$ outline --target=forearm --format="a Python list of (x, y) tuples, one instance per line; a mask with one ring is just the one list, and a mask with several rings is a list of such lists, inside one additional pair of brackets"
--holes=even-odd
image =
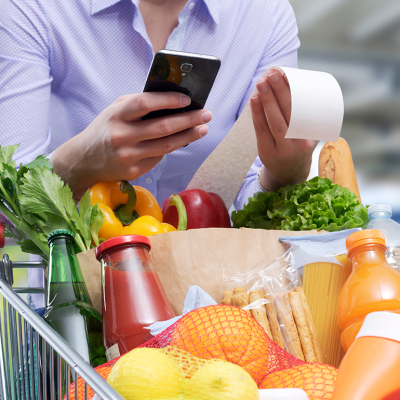
[(74, 199), (80, 199), (89, 187), (90, 187), (95, 183), (88, 179), (90, 176), (89, 166), (85, 167), (85, 161), (84, 149), (80, 149), (78, 143), (78, 138), (74, 137), (56, 149), (51, 156), (51, 162), (54, 172), (67, 184), (68, 184), (74, 195)]

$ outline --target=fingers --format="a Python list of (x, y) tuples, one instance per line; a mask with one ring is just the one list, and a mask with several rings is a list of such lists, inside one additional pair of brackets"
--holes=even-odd
[[(134, 168), (133, 168), (136, 173), (132, 176), (136, 176), (132, 179), (128, 180), (133, 180), (140, 176), (144, 175), (156, 166), (162, 160), (163, 156), (161, 155), (162, 156), (151, 157), (142, 159), (136, 164)], [(135, 170), (138, 170), (137, 173)]]
[(135, 136), (135, 140), (149, 140), (164, 137), (198, 126), (205, 124), (211, 121), (212, 115), (210, 111), (202, 109), (202, 110), (191, 111), (186, 113), (179, 113), (166, 117), (162, 117), (143, 121), (135, 122), (135, 126), (137, 127), (137, 133)]
[(257, 138), (258, 146), (259, 148), (265, 150), (267, 152), (273, 151), (275, 148), (275, 141), (273, 136), (269, 128), (266, 118), (263, 105), (259, 94), (255, 92), (250, 99), (250, 105), (252, 114), (252, 118)]
[(280, 70), (276, 69), (271, 69), (267, 71), (266, 79), (273, 91), (277, 100), (282, 113), (285, 119), (287, 125), (289, 125), (291, 114), (291, 94), (289, 86), (286, 77)]
[(267, 122), (270, 130), (276, 142), (281, 142), (284, 138), (286, 134), (288, 126), (280, 108), (274, 93), (271, 88), (271, 87), (265, 78), (260, 78), (256, 86), (262, 102)]
[(155, 93), (143, 93), (124, 96), (112, 104), (113, 115), (120, 119), (127, 121), (133, 121), (138, 119), (152, 111), (167, 109), (176, 109), (186, 107), (191, 103), (191, 99), (186, 95), (174, 92), (169, 92), (159, 93), (153, 92)]
[(136, 179), (145, 174), (155, 167), (162, 160), (163, 156), (159, 156), (157, 157), (151, 157), (140, 160), (132, 164), (128, 164), (123, 168), (123, 172), (119, 175), (117, 179), (115, 176), (111, 176), (111, 180), (126, 180), (131, 181)]
[(172, 152), (180, 148), (205, 136), (208, 132), (208, 127), (205, 125), (201, 125), (175, 134), (160, 138), (151, 140), (143, 141), (138, 145), (139, 158), (155, 157), (167, 154)]
[(133, 96), (131, 95), (124, 95), (120, 97), (115, 101), (114, 102), (113, 104), (119, 103), (126, 100), (130, 98), (130, 96)]

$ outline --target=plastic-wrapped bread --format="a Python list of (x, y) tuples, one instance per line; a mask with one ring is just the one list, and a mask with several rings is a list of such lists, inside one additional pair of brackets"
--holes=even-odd
[(233, 294), (244, 293), (242, 292), (247, 293), (247, 289), (244, 287), (236, 287), (238, 288), (234, 288), (233, 293)]
[(312, 342), (317, 360), (316, 362), (321, 363), (325, 362), (317, 335), (315, 325), (305, 296), (304, 291), (302, 287), (298, 286), (295, 290), (300, 296), (302, 301), (305, 314), (308, 324)]
[(276, 344), (283, 348), (285, 348), (285, 346), (277, 316), (277, 313), (274, 300), (272, 296), (270, 295), (265, 295), (264, 298), (269, 301), (266, 305), (265, 305), (269, 323), (273, 339)]
[[(273, 340), (273, 337), (271, 332), (270, 325), (267, 318), (266, 309), (264, 304), (261, 304), (260, 307), (259, 307), (255, 309), (251, 309), (251, 313), (253, 317), (264, 329), (268, 335), (271, 340)], [(249, 292), (249, 302), (250, 304), (255, 302), (261, 299), (263, 299), (263, 293), (259, 290), (254, 290)]]
[[(233, 296), (231, 297), (232, 301), (232, 305), (235, 306), (242, 308), (246, 307), (249, 303), (249, 299), (246, 288), (235, 288), (233, 291)], [(245, 310), (245, 311), (251, 315), (251, 314), (250, 310)]]
[(232, 302), (233, 290), (228, 290), (223, 292), (223, 301), (222, 299), (221, 304), (228, 305), (232, 305)]
[(294, 321), (288, 293), (286, 291), (282, 293), (275, 293), (276, 304), (278, 319), (282, 328), (282, 332), (288, 352), (301, 360), (305, 361), (303, 352), (301, 346), (299, 337), (295, 322)]
[(321, 151), (319, 158), (319, 176), (323, 178), (329, 178), (332, 182), (347, 188), (356, 194), (361, 203), (361, 199), (356, 176), (353, 162), (350, 149), (347, 143), (343, 138), (339, 138), (337, 142), (326, 142)]
[(299, 293), (294, 291), (289, 293), (290, 304), (292, 309), (298, 332), (304, 356), (306, 362), (317, 362), (316, 352), (315, 354), (314, 346), (309, 328), (303, 305), (303, 302)]

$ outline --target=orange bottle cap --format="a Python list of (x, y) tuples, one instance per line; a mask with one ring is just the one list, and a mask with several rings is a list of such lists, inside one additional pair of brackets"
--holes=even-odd
[(367, 244), (376, 244), (381, 245), (386, 247), (385, 241), (385, 237), (381, 231), (372, 229), (362, 230), (354, 233), (348, 236), (346, 240), (346, 247), (348, 253), (355, 248)]

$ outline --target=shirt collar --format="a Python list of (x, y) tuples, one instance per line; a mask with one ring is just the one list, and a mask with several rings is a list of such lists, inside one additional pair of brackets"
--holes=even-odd
[[(91, 15), (93, 15), (121, 1), (122, 0), (91, 0)], [(218, 24), (219, 18), (218, 5), (218, 1), (214, 0), (201, 0), (206, 6), (211, 16), (216, 24)], [(133, 2), (137, 7), (140, 0), (133, 0)], [(197, 0), (190, 0), (188, 2), (194, 2)]]
[[(202, 0), (206, 6), (208, 10), (208, 11), (215, 23), (216, 24), (218, 25), (219, 19), (218, 1), (216, 0)], [(192, 1), (194, 0), (190, 0), (188, 1)]]
[(91, 0), (91, 14), (92, 16), (97, 13), (105, 9), (110, 7), (115, 4), (121, 1), (122, 0)]

